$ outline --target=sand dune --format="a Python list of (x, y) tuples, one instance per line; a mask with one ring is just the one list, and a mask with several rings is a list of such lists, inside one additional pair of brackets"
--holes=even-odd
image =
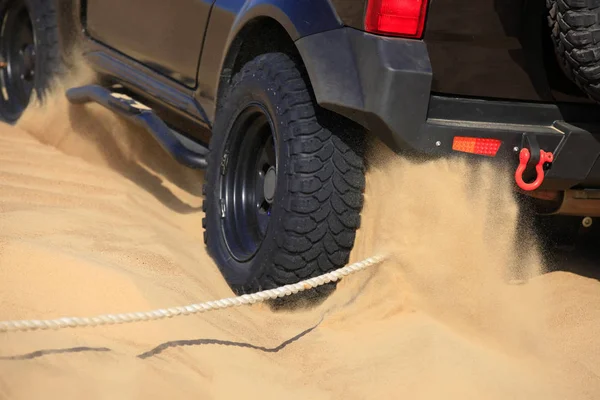
[[(0, 335), (0, 399), (50, 398), (131, 399), (170, 398), (433, 399), (596, 399), (600, 397), (600, 282), (569, 272), (544, 273), (540, 254), (530, 238), (517, 236), (518, 208), (508, 187), (509, 178), (484, 165), (478, 168), (446, 161), (418, 164), (390, 159), (379, 146), (370, 160), (364, 219), (352, 257), (353, 261), (386, 250), (394, 257), (383, 265), (345, 279), (327, 301), (313, 309), (277, 313), (262, 305), (141, 324)], [(18, 127), (0, 126), (0, 320), (136, 311), (209, 300), (232, 295), (201, 244), (201, 174), (177, 166), (143, 133), (96, 106), (71, 107), (57, 94), (46, 109), (29, 111)], [(526, 280), (522, 285), (509, 284), (516, 278)]]

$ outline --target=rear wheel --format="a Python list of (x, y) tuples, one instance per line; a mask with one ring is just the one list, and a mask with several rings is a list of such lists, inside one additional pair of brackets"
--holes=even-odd
[(9, 122), (14, 122), (18, 120), (28, 105), (33, 92), (41, 99), (48, 86), (58, 63), (59, 51), (57, 26), (54, 2), (42, 0), (0, 0), (0, 119)]
[[(359, 224), (365, 181), (362, 154), (364, 132), (345, 121), (337, 124), (332, 116), (320, 115), (307, 85), (295, 63), (284, 53), (268, 53), (251, 60), (235, 75), (218, 111), (210, 145), (209, 166), (206, 176), (204, 210), (205, 241), (209, 252), (232, 289), (238, 294), (254, 292), (300, 281), (340, 267), (347, 263)], [(313, 293), (310, 297), (332, 291), (333, 285)]]
[(567, 76), (574, 82), (591, 98), (600, 103), (600, 0), (547, 0), (546, 3), (549, 10), (548, 22), (552, 30), (552, 38), (559, 63)]

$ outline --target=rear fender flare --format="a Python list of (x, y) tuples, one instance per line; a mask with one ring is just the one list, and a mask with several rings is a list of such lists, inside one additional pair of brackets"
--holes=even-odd
[(251, 21), (261, 17), (266, 17), (271, 18), (278, 22), (286, 31), (294, 42), (302, 37), (328, 30), (339, 28), (342, 24), (331, 5), (327, 0), (306, 0), (302, 1), (276, 0), (247, 0), (238, 14), (231, 31), (228, 44), (230, 44), (240, 31)]
[[(211, 16), (205, 39), (205, 46), (201, 59), (198, 73), (199, 85), (196, 98), (206, 111), (210, 119), (214, 121), (214, 116), (219, 88), (224, 67), (230, 61), (236, 58), (239, 50), (239, 35), (250, 24), (262, 18), (272, 19), (281, 25), (293, 41), (313, 34), (335, 29), (342, 27), (342, 23), (328, 0), (216, 0)], [(225, 30), (229, 32), (226, 36), (223, 34)]]

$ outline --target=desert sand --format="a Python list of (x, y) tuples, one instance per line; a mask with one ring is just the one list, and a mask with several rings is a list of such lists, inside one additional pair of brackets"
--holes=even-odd
[[(600, 283), (593, 277), (559, 270), (548, 272), (534, 238), (516, 228), (521, 218), (509, 184), (511, 174), (483, 165), (476, 167), (457, 161), (416, 163), (390, 156), (382, 146), (374, 146), (370, 156), (364, 215), (351, 262), (385, 251), (392, 257), (382, 265), (344, 279), (328, 300), (314, 308), (275, 312), (264, 304), (146, 323), (0, 335), (0, 398), (13, 399), (187, 399), (270, 398), (303, 399), (600, 399)], [(0, 125), (0, 320), (78, 316), (147, 310), (232, 296), (202, 244), (201, 173), (178, 166), (144, 133), (98, 106), (69, 106), (59, 90), (43, 108), (31, 108), (17, 126)]]

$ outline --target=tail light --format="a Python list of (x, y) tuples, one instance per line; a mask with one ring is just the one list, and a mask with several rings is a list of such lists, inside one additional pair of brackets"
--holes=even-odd
[(368, 0), (367, 10), (365, 16), (365, 28), (368, 32), (413, 38), (419, 38), (422, 36), (427, 9), (428, 0)]
[(452, 150), (456, 151), (487, 156), (495, 157), (500, 147), (502, 142), (496, 139), (467, 137), (462, 137), (456, 136), (453, 140)]

